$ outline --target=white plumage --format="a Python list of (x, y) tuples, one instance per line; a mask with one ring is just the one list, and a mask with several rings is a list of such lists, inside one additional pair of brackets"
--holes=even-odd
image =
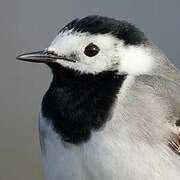
[[(44, 62), (48, 64), (52, 70), (53, 74), (53, 81), (48, 91), (44, 97), (48, 100), (43, 100), (39, 120), (40, 138), (44, 165), (48, 180), (180, 180), (180, 133), (179, 129), (180, 113), (180, 72), (175, 68), (164, 54), (153, 43), (146, 39), (138, 29), (128, 23), (97, 16), (89, 16), (81, 20), (75, 20), (62, 29), (50, 46), (45, 51), (21, 55), (17, 59), (36, 62)], [(92, 104), (93, 95), (89, 97), (88, 102), (81, 106), (84, 98), (88, 97), (88, 93), (92, 93), (96, 89), (98, 96), (95, 96), (95, 102), (98, 103), (101, 96), (100, 92), (108, 94), (104, 97), (113, 101), (109, 110), (105, 120), (101, 121), (104, 117), (100, 113), (105, 107), (105, 102), (96, 107), (96, 103)], [(110, 95), (104, 89), (114, 87), (114, 83), (118, 81), (118, 77), (122, 83), (117, 91), (111, 99)], [(93, 116), (99, 124), (85, 126), (83, 120), (89, 123), (89, 119), (85, 116), (91, 116), (94, 112), (93, 105), (97, 116)], [(114, 72), (112, 79), (103, 79), (100, 74), (106, 74), (106, 72)], [(96, 76), (100, 80), (106, 80), (107, 84), (95, 81)], [(84, 50), (90, 43), (91, 47), (87, 54)], [(102, 91), (98, 91), (94, 85), (94, 81), (98, 87), (102, 87)], [(85, 88), (88, 83), (87, 95), (81, 88)], [(92, 108), (88, 115), (88, 110), (86, 106)], [(71, 94), (74, 89), (77, 90), (75, 94)], [(77, 84), (82, 81), (85, 84)], [(84, 94), (77, 94), (82, 91)], [(102, 123), (102, 126), (95, 127)], [(71, 98), (76, 102), (71, 102)], [(81, 108), (86, 110), (81, 112)], [(58, 119), (60, 116), (65, 118)], [(73, 122), (67, 122), (71, 119)], [(83, 139), (77, 139), (82, 136)], [(88, 80), (84, 81), (83, 77)], [(84, 116), (80, 115), (85, 112)]]

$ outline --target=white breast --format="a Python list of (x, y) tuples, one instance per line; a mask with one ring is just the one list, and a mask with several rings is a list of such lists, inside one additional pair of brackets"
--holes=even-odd
[(165, 152), (161, 149), (155, 149), (142, 143), (136, 144), (131, 143), (126, 137), (122, 136), (120, 141), (118, 136), (114, 137), (110, 134), (109, 130), (104, 129), (103, 131), (95, 133), (94, 132), (90, 141), (84, 144), (78, 146), (62, 143), (60, 138), (44, 120), (45, 119), (40, 119), (40, 130), (41, 142), (43, 139), (42, 153), (43, 151), (43, 161), (45, 169), (47, 174), (48, 180), (117, 180), (141, 180), (139, 179), (148, 180), (179, 180), (180, 172), (178, 172), (178, 167), (170, 161), (174, 159), (171, 157), (165, 158), (168, 156), (168, 152)]
[[(60, 138), (47, 123), (45, 119), (41, 118), (40, 121), (40, 135), (43, 157), (43, 162), (45, 169), (47, 173), (48, 180), (96, 180), (100, 179), (107, 180), (112, 179), (113, 176), (117, 178), (117, 173), (119, 173), (116, 168), (116, 162), (112, 159), (112, 155), (111, 151), (108, 147), (108, 141), (103, 142), (103, 139), (100, 140), (94, 139), (95, 133), (89, 142), (81, 145), (73, 145), (62, 142)], [(99, 145), (99, 140), (102, 141)], [(100, 135), (99, 138), (103, 138)]]

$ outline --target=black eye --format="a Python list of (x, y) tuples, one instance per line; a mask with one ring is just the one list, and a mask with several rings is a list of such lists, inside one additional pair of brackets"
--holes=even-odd
[(91, 43), (87, 46), (86, 47), (84, 51), (84, 54), (87, 56), (92, 57), (98, 54), (99, 50), (100, 51), (99, 47), (92, 43)]

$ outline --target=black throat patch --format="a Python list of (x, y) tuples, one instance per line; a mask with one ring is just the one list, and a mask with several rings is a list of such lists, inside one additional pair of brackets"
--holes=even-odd
[(114, 72), (104, 72), (97, 75), (85, 74), (81, 75), (74, 71), (62, 67), (58, 65), (54, 65), (53, 69), (53, 80), (50, 86), (43, 99), (42, 104), (42, 114), (52, 125), (55, 131), (59, 134), (63, 141), (68, 142), (75, 144), (79, 144), (85, 142), (90, 138), (92, 130), (97, 130), (104, 126), (108, 118), (109, 115), (117, 94), (123, 82), (127, 75), (118, 75)]

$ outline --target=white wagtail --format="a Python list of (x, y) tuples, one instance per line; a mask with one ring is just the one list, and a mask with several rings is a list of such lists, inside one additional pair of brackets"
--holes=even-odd
[(81, 19), (75, 19), (64, 27), (60, 31), (49, 47), (45, 50), (21, 55), (16, 59), (38, 63), (45, 63), (52, 71), (53, 77), (49, 88), (44, 96), (42, 101), (39, 121), (40, 137), (44, 165), (49, 180), (180, 180), (180, 132), (178, 128), (180, 127), (180, 73), (172, 64), (164, 54), (135, 26), (127, 22), (99, 16), (88, 16)]

